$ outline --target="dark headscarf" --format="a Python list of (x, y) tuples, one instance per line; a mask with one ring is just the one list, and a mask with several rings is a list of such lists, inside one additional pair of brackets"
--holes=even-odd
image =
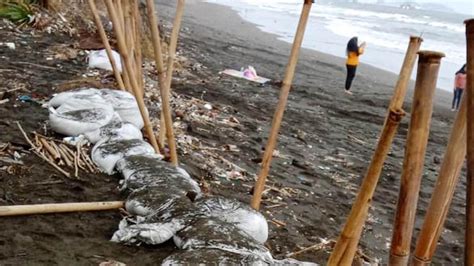
[(358, 55), (359, 55), (358, 38), (356, 37), (354, 37), (350, 39), (347, 45), (346, 52), (348, 55), (349, 53), (350, 52), (354, 52)]
[(456, 72), (456, 75), (460, 73), (462, 74), (466, 74), (466, 64), (464, 64), (462, 68)]

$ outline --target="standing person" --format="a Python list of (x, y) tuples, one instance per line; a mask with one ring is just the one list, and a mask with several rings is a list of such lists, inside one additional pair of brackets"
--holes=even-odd
[(349, 41), (347, 45), (346, 52), (347, 58), (346, 62), (347, 74), (345, 85), (345, 92), (349, 94), (353, 94), (350, 90), (352, 82), (355, 76), (357, 67), (359, 63), (359, 56), (364, 53), (365, 46), (366, 46), (365, 42), (364, 42), (359, 46), (357, 37), (352, 37)]
[(455, 73), (454, 88), (454, 95), (452, 103), (452, 111), (455, 111), (459, 109), (459, 106), (463, 92), (466, 86), (466, 80), (467, 76), (466, 71), (466, 64), (464, 64), (462, 68)]

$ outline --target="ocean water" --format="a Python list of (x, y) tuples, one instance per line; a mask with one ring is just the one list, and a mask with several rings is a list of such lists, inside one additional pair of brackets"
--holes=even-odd
[[(410, 35), (422, 36), (424, 40), (420, 49), (443, 52), (446, 56), (442, 61), (437, 86), (445, 90), (452, 90), (454, 74), (466, 61), (466, 45), (464, 20), (471, 16), (464, 14), (450, 13), (421, 10), (407, 10), (394, 6), (385, 6), (365, 4), (314, 4), (311, 13), (304, 38), (303, 47), (312, 49), (340, 57), (345, 57), (345, 49), (347, 41), (354, 36), (358, 36), (360, 41), (365, 41), (367, 45), (365, 54), (360, 57), (361, 62), (398, 74), (400, 70), (408, 43)], [(293, 40), (302, 6), (302, 0), (206, 0), (209, 2), (229, 6), (236, 10), (242, 18), (257, 25), (260, 29), (266, 32), (277, 34), (281, 40), (289, 42)], [(416, 75), (416, 68), (412, 75), (413, 80)]]

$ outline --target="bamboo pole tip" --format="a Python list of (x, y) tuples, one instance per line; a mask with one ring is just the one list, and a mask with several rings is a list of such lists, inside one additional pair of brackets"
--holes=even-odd
[(423, 42), (423, 38), (420, 36), (410, 36), (410, 42), (421, 42), (419, 43)]
[(313, 0), (304, 0), (304, 4), (312, 4), (316, 1)]
[(464, 24), (466, 24), (467, 27), (472, 26), (474, 26), (474, 18), (471, 18), (466, 20), (465, 19)]
[(439, 63), (441, 59), (441, 58), (445, 57), (445, 54), (441, 52), (432, 51), (426, 50), (422, 50), (418, 52), (419, 58), (419, 62), (422, 63), (426, 62), (429, 63)]

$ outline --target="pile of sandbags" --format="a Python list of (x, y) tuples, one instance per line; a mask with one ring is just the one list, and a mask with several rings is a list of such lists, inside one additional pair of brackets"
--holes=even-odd
[(296, 264), (293, 260), (278, 261), (273, 259), (268, 249), (263, 245), (268, 237), (268, 226), (264, 216), (247, 205), (235, 200), (219, 197), (204, 197), (197, 182), (193, 180), (185, 170), (163, 161), (163, 157), (155, 153), (151, 145), (144, 141), (140, 130), (144, 125), (134, 96), (127, 92), (104, 89), (82, 89), (56, 95), (49, 103), (49, 123), (56, 132), (70, 136), (82, 135), (91, 142), (95, 144), (92, 150), (92, 159), (104, 173), (112, 174), (116, 171), (121, 174), (120, 189), (129, 196), (125, 203), (125, 207), (130, 216), (123, 219), (111, 240), (128, 244), (159, 244), (172, 239), (180, 251), (173, 254), (164, 261), (164, 265), (205, 263), (216, 264)]

